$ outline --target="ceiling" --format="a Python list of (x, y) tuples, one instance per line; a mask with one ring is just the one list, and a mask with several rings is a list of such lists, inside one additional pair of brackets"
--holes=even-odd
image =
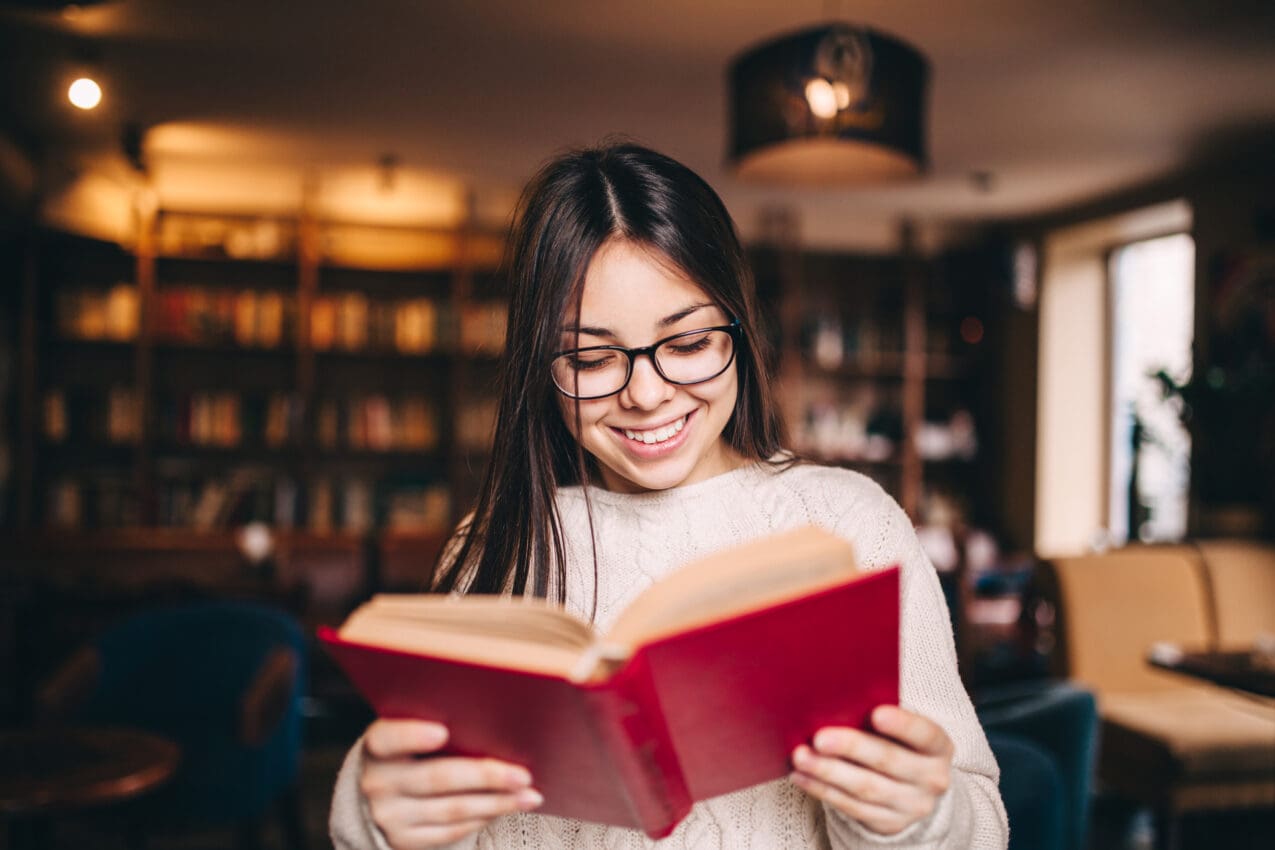
[[(718, 188), (746, 234), (755, 233), (765, 210), (794, 210), (807, 243), (864, 247), (891, 241), (901, 218), (939, 229), (1050, 211), (1142, 183), (1239, 148), (1275, 142), (1275, 2), (965, 0), (865, 0), (849, 4), (819, 0), (443, 0), (275, 0), (254, 4), (205, 0), (114, 0), (67, 12), (17, 8), (58, 4), (48, 1), (0, 2), (0, 61), (9, 140), (44, 164), (45, 179), (59, 189), (91, 180), (118, 187), (144, 178), (167, 205), (263, 210), (294, 208), (303, 196), (344, 217), (444, 220), (471, 206), (483, 220), (503, 222), (521, 183), (555, 150), (624, 134), (681, 158)], [(761, 39), (835, 17), (889, 31), (915, 44), (931, 59), (930, 172), (921, 180), (889, 186), (791, 189), (754, 186), (733, 179), (725, 165), (726, 69), (733, 55)], [(60, 94), (74, 63), (88, 59), (102, 78), (107, 95), (98, 111), (77, 114)], [(142, 126), (146, 178), (138, 177), (119, 154), (123, 127)]]

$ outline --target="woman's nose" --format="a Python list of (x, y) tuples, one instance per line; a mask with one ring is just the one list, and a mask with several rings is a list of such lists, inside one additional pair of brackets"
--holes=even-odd
[(670, 399), (675, 391), (675, 386), (664, 380), (656, 370), (650, 356), (637, 356), (634, 361), (632, 374), (628, 383), (619, 396), (622, 406), (642, 409), (651, 409)]

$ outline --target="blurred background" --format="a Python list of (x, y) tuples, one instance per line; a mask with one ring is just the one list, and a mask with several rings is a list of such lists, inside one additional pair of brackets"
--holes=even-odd
[[(367, 720), (366, 709), (306, 638), (375, 592), (422, 590), (447, 530), (469, 509), (489, 451), (505, 306), (498, 265), (517, 192), (542, 162), (559, 151), (620, 135), (674, 156), (704, 176), (728, 205), (749, 253), (771, 336), (791, 446), (809, 456), (877, 478), (906, 508), (950, 593), (964, 677), (972, 689), (1059, 677), (1060, 601), (1041, 594), (1040, 565), (1060, 559), (1225, 538), (1268, 550), (1275, 527), (1275, 8), (1264, 2), (857, 2), (742, 0), (541, 3), (288, 0), (262, 4), (181, 0), (0, 1), (0, 553), (0, 722), (25, 731), (82, 686), (62, 677), (79, 647), (160, 606), (234, 603), (287, 617), (302, 634), (290, 666), (261, 649), (235, 687), (265, 704), (273, 686), (298, 719), (274, 763), (294, 765), (255, 802), (205, 820), (246, 823), (283, 799), (293, 825), (266, 836), (323, 846), (327, 796), (338, 758)], [(29, 804), (7, 806), (13, 846), (171, 839), (220, 847), (218, 834), (176, 839), (148, 815)], [(1095, 824), (1092, 847), (1164, 842), (1178, 827), (1125, 817)], [(1275, 755), (1255, 768), (1264, 788), (1244, 815), (1275, 808)], [(1259, 621), (1275, 623), (1275, 600), (1258, 595)]]

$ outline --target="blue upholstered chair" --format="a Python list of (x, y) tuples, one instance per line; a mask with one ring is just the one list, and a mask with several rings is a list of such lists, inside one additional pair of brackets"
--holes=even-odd
[[(1098, 742), (1099, 721), (1094, 694), (1072, 683), (1052, 678), (1033, 677), (1000, 684), (980, 684), (971, 688), (971, 697), (1001, 771), (1000, 789), (1010, 823), (1010, 850), (1083, 850), (1087, 842)], [(943, 575), (942, 584), (959, 642), (965, 631), (960, 576)], [(1031, 589), (1025, 585), (1019, 591), (1030, 596)]]
[(1000, 790), (1010, 819), (1010, 850), (1082, 850), (1086, 845), (1097, 750), (1098, 716), (1093, 693), (1059, 680), (1033, 680), (980, 689), (973, 695), (977, 711), (1001, 770)]
[(183, 756), (174, 780), (133, 810), (133, 844), (155, 831), (237, 827), (241, 844), (254, 845), (258, 828), (271, 809), (278, 809), (286, 842), (296, 848), (304, 843), (296, 789), (301, 749), (301, 698), (307, 649), (304, 631), (290, 615), (262, 605), (242, 602), (204, 601), (153, 609), (135, 614), (97, 638), (63, 667), (41, 691), (45, 708), (74, 721), (144, 728), (179, 743)]

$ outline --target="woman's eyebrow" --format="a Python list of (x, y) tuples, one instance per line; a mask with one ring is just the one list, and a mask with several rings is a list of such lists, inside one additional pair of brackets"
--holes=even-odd
[[(714, 306), (713, 302), (704, 302), (690, 305), (657, 321), (657, 327), (665, 328), (674, 325), (698, 311), (705, 308)], [(616, 338), (615, 332), (610, 329), (602, 327), (570, 324), (566, 324), (561, 327), (562, 333), (574, 333), (599, 337)]]
[(660, 327), (668, 327), (673, 325), (701, 309), (713, 306), (712, 302), (704, 302), (689, 306), (683, 309), (662, 319), (658, 323)]

